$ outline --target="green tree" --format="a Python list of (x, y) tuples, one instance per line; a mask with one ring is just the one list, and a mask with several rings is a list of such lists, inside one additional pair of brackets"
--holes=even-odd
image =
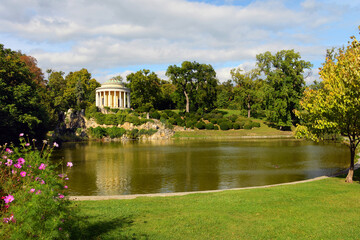
[(237, 98), (239, 98), (242, 106), (244, 108), (247, 110), (247, 117), (250, 118), (253, 105), (259, 102), (258, 93), (262, 85), (262, 81), (259, 78), (260, 74), (259, 69), (253, 69), (247, 72), (242, 73), (243, 69), (237, 68), (230, 71), (232, 79), (237, 85), (234, 91)]
[(48, 112), (46, 110), (46, 104), (40, 94), (45, 90), (35, 80), (35, 75), (31, 72), (29, 68), (21, 58), (19, 53), (6, 48), (0, 43), (0, 143), (15, 141), (19, 133), (23, 132), (28, 134), (32, 137), (42, 138), (48, 130), (50, 119)]
[(217, 94), (216, 107), (218, 108), (222, 108), (226, 109), (229, 108), (230, 103), (234, 100), (234, 88), (233, 84), (231, 80), (229, 80), (222, 83), (217, 86)]
[(294, 109), (299, 108), (299, 102), (302, 97), (305, 86), (304, 75), (303, 76), (305, 69), (310, 69), (313, 65), (310, 63), (301, 59), (300, 53), (298, 53), (293, 50), (282, 50), (273, 55), (269, 52), (257, 55), (257, 65), (260, 70), (266, 77), (266, 81), (268, 85), (266, 89), (266, 115), (267, 119), (281, 129), (290, 127), (298, 122), (298, 120), (294, 113)]
[(160, 99), (160, 91), (161, 93), (160, 84), (160, 80), (157, 75), (149, 70), (143, 69), (145, 70), (140, 70), (135, 73), (130, 73), (132, 74), (127, 75), (127, 80), (129, 83), (129, 87), (131, 90), (130, 96), (131, 98), (131, 103), (134, 108), (138, 108), (147, 105), (149, 105), (153, 107), (157, 107), (157, 105)]
[(215, 108), (215, 103), (217, 94), (216, 90), (217, 84), (216, 73), (211, 65), (202, 64), (195, 62), (184, 61), (180, 67), (173, 65), (169, 66), (167, 70), (166, 75), (171, 79), (172, 83), (176, 86), (177, 92), (181, 93), (185, 98), (185, 108), (186, 112), (190, 112), (190, 107), (192, 110), (203, 109), (208, 109), (209, 110)]
[(64, 90), (64, 99), (67, 104), (66, 109), (72, 108), (81, 109), (85, 109), (87, 106), (95, 101), (95, 88), (102, 86), (96, 80), (91, 78), (91, 73), (89, 73), (87, 69), (84, 68), (79, 71), (71, 72), (65, 77), (66, 87)]
[(49, 90), (49, 93), (52, 99), (53, 108), (56, 109), (57, 112), (62, 111), (66, 111), (68, 107), (68, 105), (65, 98), (64, 99), (64, 94), (66, 87), (66, 82), (63, 76), (64, 76), (65, 73), (61, 71), (52, 71), (52, 69), (48, 78), (48, 84), (47, 86)]
[(315, 89), (307, 89), (301, 102), (302, 111), (295, 111), (302, 121), (302, 125), (297, 126), (297, 136), (309, 138), (316, 140), (322, 139), (326, 133), (339, 133), (348, 138), (350, 151), (350, 166), (348, 174), (346, 178), (346, 182), (353, 182), (354, 162), (356, 149), (360, 141), (360, 82), (360, 45), (356, 38), (352, 36), (352, 40), (349, 44), (346, 49), (340, 49), (335, 60), (328, 56), (319, 73), (322, 79), (323, 88)]

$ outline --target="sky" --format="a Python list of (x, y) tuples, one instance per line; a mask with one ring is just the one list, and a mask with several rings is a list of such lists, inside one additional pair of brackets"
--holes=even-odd
[(155, 72), (161, 79), (166, 79), (165, 72), (169, 65), (180, 65), (184, 61), (196, 61), (200, 63), (211, 64), (216, 71), (220, 83), (230, 79), (230, 69), (239, 67), (246, 71), (254, 67), (256, 62), (256, 55), (268, 51), (275, 53), (281, 50), (293, 49), (300, 54), (303, 60), (309, 61), (314, 65), (311, 76), (306, 79), (307, 84), (318, 78), (318, 69), (325, 60), (326, 48), (346, 46), (352, 35), (358, 37), (360, 20), (360, 0), (305, 0), (301, 1), (289, 0), (130, 0), (2, 0), (0, 6), (0, 43), (7, 48), (35, 57), (44, 73), (49, 69), (67, 73), (85, 68), (101, 83), (115, 76), (121, 75), (126, 79), (127, 74), (145, 69)]

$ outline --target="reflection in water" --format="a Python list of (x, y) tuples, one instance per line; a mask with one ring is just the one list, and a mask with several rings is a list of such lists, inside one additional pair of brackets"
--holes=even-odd
[(347, 147), (339, 144), (318, 144), (311, 142), (292, 140), (274, 140), (174, 140), (143, 142), (131, 141), (123, 143), (106, 143), (96, 142), (63, 144), (62, 149), (55, 151), (53, 157), (55, 161), (72, 161), (74, 165), (69, 174), (69, 187), (71, 195), (104, 195), (173, 192), (208, 190), (222, 189), (271, 184), (301, 180), (333, 173), (345, 167), (348, 163), (349, 155)]

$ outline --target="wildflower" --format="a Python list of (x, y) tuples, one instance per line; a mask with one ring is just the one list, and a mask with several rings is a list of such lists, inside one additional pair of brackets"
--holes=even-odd
[(67, 162), (67, 166), (71, 168), (73, 165), (73, 163), (71, 162)]
[(25, 146), (30, 146), (30, 143), (26, 143)]
[(55, 147), (59, 147), (59, 146), (55, 141), (53, 145)]
[(7, 159), (7, 156), (5, 155), (2, 156), (3, 159)]
[(3, 218), (3, 222), (6, 223), (10, 222), (9, 221), (9, 218)]
[(21, 165), (25, 163), (25, 160), (23, 158), (20, 158), (16, 160), (19, 162), (17, 163), (21, 164)]
[(5, 197), (4, 200), (5, 203), (9, 203), (13, 201), (14, 199), (15, 198), (11, 195), (9, 195)]
[(59, 227), (59, 231), (62, 231), (62, 229), (63, 228)]
[(10, 166), (11, 166), (13, 162), (12, 161), (11, 159), (7, 159), (7, 163), (6, 161), (5, 165)]
[(7, 148), (6, 147), (5, 151), (10, 154), (14, 152), (10, 149), (8, 148)]
[(43, 163), (41, 163), (38, 169), (43, 170), (45, 169), (46, 165)]
[(34, 193), (35, 191), (35, 189), (33, 188), (32, 189), (31, 188), (29, 192), (31, 193)]
[(64, 198), (64, 195), (63, 195), (59, 193), (60, 194), (58, 194), (60, 199)]
[(68, 176), (67, 178), (66, 176), (65, 180), (69, 180)]
[(20, 169), (22, 167), (21, 164), (17, 163), (13, 165), (15, 166), (13, 167)]
[(43, 143), (46, 144), (47, 144), (47, 140), (43, 140)]
[(27, 176), (26, 175), (26, 173), (27, 172), (24, 171), (20, 172), (20, 176), (23, 177)]
[(61, 178), (62, 178), (66, 175), (62, 174), (57, 175)]
[(45, 181), (43, 180), (41, 180), (41, 184), (45, 184)]
[(36, 195), (40, 194), (41, 192), (41, 190), (38, 190), (36, 193)]
[(20, 137), (24, 136), (24, 133), (20, 133), (19, 135)]
[(14, 170), (10, 171), (13, 173), (11, 174), (16, 174), (18, 172)]
[(66, 189), (69, 187), (66, 185), (63, 187)]

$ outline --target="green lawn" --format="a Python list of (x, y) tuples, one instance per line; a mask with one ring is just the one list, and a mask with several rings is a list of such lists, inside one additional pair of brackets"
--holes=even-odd
[(345, 183), (343, 178), (330, 178), (312, 182), (267, 188), (229, 191), (214, 193), (193, 194), (185, 196), (163, 197), (145, 197), (129, 200), (114, 200), (74, 202), (79, 206), (81, 218), (88, 222), (79, 229), (83, 239), (359, 239), (360, 219), (360, 184), (356, 182), (352, 184)]

